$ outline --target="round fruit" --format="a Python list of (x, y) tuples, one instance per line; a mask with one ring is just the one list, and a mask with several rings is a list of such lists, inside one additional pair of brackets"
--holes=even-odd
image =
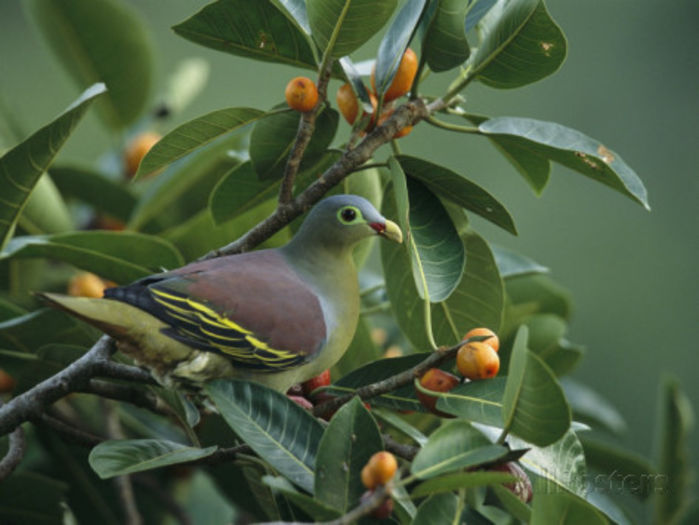
[(0, 368), (0, 393), (5, 393), (13, 391), (16, 385), (16, 382), (14, 378), (4, 370)]
[(398, 465), (395, 457), (391, 452), (383, 451), (373, 454), (363, 469), (361, 475), (362, 482), (367, 489), (372, 489), (379, 485), (384, 485), (390, 481), (394, 476), (397, 470)]
[(400, 346), (396, 345), (392, 345), (386, 349), (384, 353), (383, 358), (392, 358), (401, 357), (403, 354), (402, 348)]
[(318, 92), (315, 83), (310, 79), (306, 77), (295, 77), (287, 85), (285, 91), (285, 97), (288, 105), (293, 109), (300, 112), (308, 112), (314, 109), (318, 101)]
[(104, 289), (107, 287), (104, 281), (95, 274), (87, 272), (81, 272), (71, 279), (68, 284), (68, 294), (72, 296), (98, 298), (102, 298)]
[(504, 484), (504, 487), (509, 490), (524, 503), (528, 503), (531, 501), (533, 494), (532, 485), (528, 476), (518, 464), (514, 462), (509, 462), (489, 468), (488, 470), (494, 471), (498, 471), (510, 474), (518, 479), (511, 483)]
[(494, 349), (489, 345), (482, 342), (471, 342), (461, 347), (458, 351), (456, 361), (457, 367), (460, 373), (465, 377), (472, 380), (477, 380), (491, 378), (496, 376), (499, 370), (500, 363), (498, 355)]
[(478, 336), (490, 336), (489, 338), (482, 341), (480, 341), (489, 345), (497, 352), (499, 349), (499, 339), (497, 335), (491, 330), (487, 328), (483, 327), (479, 327), (473, 329), (469, 331), (464, 335), (463, 340)]
[[(396, 73), (390, 85), (384, 94), (383, 101), (388, 102), (404, 95), (410, 90), (418, 68), (418, 62), (416, 54), (409, 47), (405, 52), (402, 58)], [(371, 82), (374, 92), (377, 92), (375, 82), (375, 66), (371, 76)]]
[[(429, 390), (440, 392), (447, 392), (454, 388), (459, 382), (459, 378), (455, 375), (437, 368), (430, 368), (420, 379), (420, 385)], [(439, 411), (435, 408), (438, 398), (416, 389), (416, 394), (422, 405), (434, 414), (442, 417), (451, 418), (456, 416)]]
[(126, 147), (124, 151), (124, 163), (126, 171), (126, 176), (130, 178), (134, 176), (137, 171), (142, 160), (148, 152), (161, 138), (160, 134), (153, 132), (144, 132), (135, 137)]
[(302, 383), (302, 390), (305, 395), (309, 395), (318, 388), (327, 386), (331, 384), (331, 378), (329, 368), (317, 376), (313, 377)]
[[(350, 125), (354, 125), (355, 122), (359, 113), (359, 102), (350, 85), (351, 84), (345, 84), (339, 88), (336, 95), (336, 100), (340, 111), (345, 119)], [(375, 114), (377, 106), (377, 100), (374, 94), (369, 93), (369, 97)], [(370, 131), (375, 126), (375, 115), (373, 115), (371, 121), (367, 126), (366, 131)], [(367, 114), (363, 111), (362, 116)]]

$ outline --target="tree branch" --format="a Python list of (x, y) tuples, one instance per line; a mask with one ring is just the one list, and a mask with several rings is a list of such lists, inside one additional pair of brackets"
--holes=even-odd
[(0, 436), (10, 432), (16, 428), (23, 422), (38, 417), (45, 408), (66, 395), (86, 386), (103, 364), (112, 354), (115, 350), (114, 341), (106, 335), (101, 337), (87, 353), (58, 373), (36, 385), (31, 389), (12, 399), (0, 408)]
[(35, 421), (48, 427), (56, 432), (59, 436), (65, 440), (81, 446), (92, 448), (106, 439), (76, 427), (73, 423), (69, 423), (56, 416), (44, 413)]
[(145, 392), (141, 390), (123, 385), (95, 379), (91, 379), (86, 386), (75, 390), (84, 393), (94, 394), (104, 398), (126, 402), (139, 407), (144, 408), (156, 413), (167, 416), (173, 416), (172, 412), (167, 406), (160, 403), (157, 396), (150, 392)]
[(5, 456), (0, 461), (0, 482), (7, 478), (15, 469), (19, 465), (23, 458), (26, 450), (26, 442), (24, 430), (18, 426), (9, 436), (8, 450)]

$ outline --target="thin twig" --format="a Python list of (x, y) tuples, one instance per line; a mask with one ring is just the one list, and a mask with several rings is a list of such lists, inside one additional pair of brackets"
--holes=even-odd
[(420, 363), (409, 369), (381, 381), (360, 387), (353, 392), (349, 394), (331, 399), (315, 406), (313, 412), (315, 416), (322, 416), (333, 412), (356, 396), (364, 400), (384, 394), (406, 385), (411, 384), (416, 377), (420, 377), (430, 368), (439, 366), (441, 363), (454, 357), (459, 349), (466, 342), (462, 342), (451, 347), (441, 347), (429, 354), (429, 356)]
[(420, 449), (418, 447), (411, 445), (399, 443), (393, 437), (388, 434), (383, 434), (384, 443), (387, 451), (391, 452), (396, 455), (409, 461), (412, 461)]
[(69, 423), (54, 415), (45, 414), (41, 415), (38, 421), (56, 432), (62, 439), (81, 446), (92, 448), (106, 439), (79, 428), (73, 424)]
[(203, 464), (212, 466), (227, 463), (236, 459), (242, 454), (250, 455), (255, 452), (246, 444), (243, 444), (227, 448), (219, 449), (209, 456), (185, 464), (194, 465)]
[(38, 417), (46, 407), (68, 394), (86, 386), (104, 361), (108, 360), (115, 349), (113, 340), (107, 336), (102, 336), (87, 353), (61, 371), (11, 400), (0, 408), (0, 436), (12, 431), (25, 421)]
[(26, 449), (26, 443), (25, 434), (23, 428), (18, 426), (10, 435), (8, 441), (8, 449), (6, 454), (0, 461), (0, 481), (6, 479), (15, 469), (21, 462), (24, 456)]

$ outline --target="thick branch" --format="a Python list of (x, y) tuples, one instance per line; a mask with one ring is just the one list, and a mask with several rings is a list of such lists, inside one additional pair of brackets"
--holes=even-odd
[(326, 192), (344, 179), (347, 175), (370, 159), (376, 149), (391, 140), (398, 131), (407, 125), (411, 125), (428, 115), (427, 107), (419, 98), (400, 106), (384, 124), (375, 128), (357, 147), (344, 153), (340, 159), (323, 173), (319, 179), (313, 183), (298, 196), (285, 205), (280, 205), (274, 213), (259, 223), (238, 239), (222, 248), (210, 252), (201, 259), (206, 259), (248, 251), (269, 238), (309, 209), (324, 196)]
[(462, 342), (451, 347), (441, 347), (435, 351), (429, 354), (427, 358), (415, 366), (400, 373), (381, 381), (360, 387), (353, 392), (349, 394), (331, 399), (315, 406), (314, 411), (314, 416), (321, 416), (333, 412), (356, 396), (360, 397), (363, 401), (392, 391), (406, 385), (411, 384), (416, 377), (420, 377), (430, 368), (439, 366), (441, 363), (454, 357), (461, 346), (466, 343)]
[(24, 456), (26, 449), (26, 443), (24, 431), (21, 427), (17, 427), (9, 436), (8, 450), (5, 456), (0, 461), (0, 482), (9, 476), (20, 463)]
[(16, 428), (23, 422), (38, 417), (45, 408), (66, 395), (86, 386), (99, 369), (115, 350), (113, 340), (107, 336), (103, 336), (88, 352), (60, 372), (36, 385), (31, 389), (12, 399), (0, 408), (0, 436), (10, 432)]
[(126, 402), (153, 412), (167, 416), (172, 415), (172, 411), (165, 405), (159, 402), (158, 398), (153, 393), (122, 385), (96, 379), (91, 379), (86, 386), (76, 390), (83, 393), (95, 394), (103, 398)]

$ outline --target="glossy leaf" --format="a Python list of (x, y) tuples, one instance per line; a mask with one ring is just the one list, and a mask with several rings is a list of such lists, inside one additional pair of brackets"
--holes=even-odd
[(554, 123), (525, 118), (509, 117), (498, 117), (486, 121), (478, 126), (479, 131), (488, 137), (507, 138), (517, 138), (519, 143), (536, 154), (565, 166), (612, 188), (629, 197), (649, 209), (646, 190), (641, 180), (631, 167), (627, 165), (619, 155), (596, 140), (576, 130)]
[[(414, 179), (407, 179), (410, 209), (409, 214), (410, 231), (420, 264), (413, 264), (413, 274), (418, 292), (423, 299), (426, 294), (423, 288), (423, 275), (427, 288), (427, 294), (431, 302), (436, 303), (446, 300), (454, 291), (461, 280), (466, 260), (465, 248), (449, 215), (438, 198), (422, 183)], [(418, 268), (422, 269), (422, 275), (418, 275)]]
[(550, 272), (548, 268), (527, 257), (502, 246), (490, 243), (490, 248), (492, 252), (501, 277), (505, 279), (525, 275)]
[(96, 211), (103, 213), (120, 220), (126, 222), (135, 205), (137, 200), (128, 187), (118, 183), (99, 173), (86, 168), (66, 165), (67, 166), (55, 166), (51, 168), (51, 176), (58, 189), (65, 197), (77, 199), (90, 205)]
[(145, 230), (152, 233), (161, 231), (168, 226), (181, 224), (206, 207), (212, 190), (227, 173), (241, 162), (241, 155), (237, 152), (241, 145), (241, 138), (235, 134), (218, 140), (199, 149), (180, 161), (173, 164), (148, 182), (133, 211), (128, 223), (130, 229)]
[(317, 454), (317, 466), (315, 474), (315, 497), (323, 503), (344, 513), (356, 506), (364, 490), (361, 480), (361, 471), (373, 454), (383, 449), (383, 440), (376, 422), (357, 397), (342, 407), (332, 418), (321, 439)]
[(204, 389), (231, 428), (261, 457), (292, 482), (312, 494), (313, 490), (316, 454), (323, 431), (322, 426), (313, 416), (282, 394), (257, 384), (236, 380), (216, 380), (206, 384)]
[(89, 456), (89, 462), (94, 471), (103, 479), (150, 470), (180, 463), (185, 463), (206, 457), (212, 454), (218, 447), (196, 448), (165, 440), (147, 439), (133, 439), (131, 440), (111, 440), (103, 442), (92, 449)]
[(60, 149), (95, 98), (106, 92), (104, 84), (96, 84), (89, 88), (65, 111), (54, 120), (8, 151), (0, 159), (0, 170), (3, 192), (0, 201), (0, 249), (4, 245), (25, 205), (33, 188), (43, 173), (49, 166)]
[(273, 490), (271, 491), (281, 494), (287, 499), (306, 513), (316, 521), (324, 521), (336, 519), (341, 515), (341, 512), (324, 504), (320, 501), (305, 494), (298, 492), (294, 486), (283, 477), (263, 476), (263, 482)]
[(470, 421), (492, 426), (503, 426), (502, 411), (502, 403), (505, 387), (506, 377), (500, 376), (488, 380), (474, 381), (458, 385), (447, 393), (443, 393), (437, 402), (437, 409)]
[(0, 322), (0, 347), (7, 349), (30, 353), (34, 353), (40, 347), (50, 343), (61, 343), (88, 346), (92, 345), (96, 338), (96, 331), (63, 312), (47, 308), (8, 318)]
[(472, 56), (469, 62), (472, 68), (469, 74), (476, 77), (485, 84), (497, 88), (515, 88), (537, 81), (557, 71), (565, 59), (567, 50), (567, 43), (561, 30), (551, 18), (542, 0), (500, 0), (497, 4), (489, 10), (480, 23), (482, 35), (478, 48)]
[(551, 314), (536, 314), (527, 318), (525, 323), (529, 329), (529, 340), (528, 347), (544, 361), (558, 376), (568, 373), (577, 365), (584, 353), (583, 349), (568, 342), (564, 337), (568, 325), (561, 317)]
[(372, 37), (389, 19), (397, 4), (396, 0), (307, 0), (306, 5), (309, 23), (312, 32), (313, 38), (322, 52), (328, 52), (326, 48), (332, 47), (329, 52), (332, 57), (337, 58), (350, 54)]
[(33, 189), (19, 218), (19, 225), (29, 234), (59, 233), (75, 229), (74, 223), (69, 210), (50, 175), (46, 172), (39, 179)]
[[(278, 112), (256, 123), (251, 134), (249, 151), (252, 165), (260, 180), (278, 179), (282, 177), (287, 160), (295, 141), (298, 129), (300, 116), (299, 112), (290, 110)], [(333, 109), (327, 108), (317, 116), (314, 133), (304, 153), (304, 159), (307, 163), (321, 156), (331, 143), (335, 135), (339, 120), (339, 113)]]
[(417, 513), (412, 522), (412, 525), (442, 525), (446, 523), (458, 523), (460, 518), (459, 513), (461, 509), (456, 495), (452, 493), (446, 493), (444, 494), (438, 494), (430, 497), (419, 506)]
[[(519, 137), (500, 135), (488, 135), (487, 137), (500, 153), (509, 161), (532, 188), (537, 195), (541, 195), (549, 180), (551, 169), (551, 164), (548, 158), (542, 156), (531, 150), (528, 146), (527, 141)], [(468, 114), (463, 117), (477, 125), (489, 120), (488, 117), (478, 115)]]
[(570, 427), (571, 419), (570, 410), (561, 387), (551, 370), (534, 354), (527, 349), (528, 329), (523, 325), (518, 331), (513, 345), (508, 372), (508, 378), (503, 399), (503, 419), (507, 428), (526, 441), (541, 446), (549, 445), (561, 438)]
[[(270, 199), (276, 198), (279, 192), (280, 181), (271, 179), (260, 180), (252, 167), (252, 163), (248, 161), (235, 167), (223, 176), (211, 193), (209, 204), (210, 212), (215, 223), (220, 224), (244, 213)], [(332, 150), (325, 153), (307, 168), (302, 166), (302, 170), (298, 173), (295, 187), (304, 188), (321, 174), (339, 158), (341, 154), (339, 151)]]
[(493, 445), (481, 432), (465, 421), (457, 419), (444, 424), (430, 435), (428, 442), (423, 446), (415, 457), (411, 465), (411, 473), (419, 479), (429, 479), (458, 470), (476, 466), (494, 461), (505, 455), (508, 451), (505, 447), (498, 445)]
[(380, 421), (394, 428), (403, 434), (411, 438), (416, 443), (422, 447), (427, 442), (428, 438), (418, 429), (412, 425), (396, 412), (390, 410), (374, 407), (371, 410), (372, 415)]
[(593, 427), (598, 425), (616, 434), (623, 434), (627, 429), (627, 425), (623, 417), (611, 402), (589, 387), (570, 378), (564, 378), (561, 383), (571, 407), (575, 419), (591, 424)]
[(255, 0), (219, 0), (207, 5), (191, 17), (173, 27), (175, 33), (195, 43), (217, 50), (261, 61), (274, 62), (309, 69), (317, 69), (316, 60), (310, 38), (299, 29), (298, 22), (289, 18), (288, 13), (279, 9), (271, 2)]
[(299, 29), (308, 36), (310, 37), (311, 31), (308, 19), (305, 0), (270, 0), (281, 12), (286, 14), (289, 19), (296, 24)]
[(565, 523), (571, 525), (606, 525), (608, 522), (603, 514), (582, 498), (564, 490), (547, 490), (545, 483), (536, 485), (532, 506), (531, 525), (548, 525), (552, 523), (560, 523), (562, 518), (565, 517)]
[(397, 71), (402, 58), (411, 40), (426, 5), (426, 0), (407, 0), (384, 35), (378, 49), (374, 80), (377, 98), (381, 98), (391, 83)]
[(150, 149), (140, 164), (136, 177), (140, 177), (151, 174), (167, 165), (199, 148), (208, 144), (222, 136), (230, 133), (258, 120), (267, 115), (265, 112), (250, 108), (228, 108), (215, 111), (194, 119), (179, 126), (167, 134)]
[(497, 332), (500, 328), (504, 309), (504, 295), (503, 282), (499, 274), (494, 258), (486, 241), (473, 231), (468, 231), (462, 238), (466, 252), (466, 265), (460, 283), (448, 299), (442, 303), (433, 305), (432, 312), (432, 320), (435, 337), (439, 344), (453, 344), (459, 341), (468, 330), (475, 327), (486, 326)]
[(480, 187), (458, 174), (448, 169), (419, 158), (402, 155), (397, 157), (403, 169), (408, 176), (415, 178), (426, 184), (429, 188), (440, 196), (469, 210), (492, 222), (511, 233), (516, 234), (516, 229), (512, 218), (506, 209), (492, 196)]
[(175, 268), (183, 264), (183, 260), (177, 250), (168, 242), (157, 237), (130, 232), (118, 232), (94, 230), (44, 236), (33, 236), (15, 237), (0, 254), (0, 259), (41, 257), (63, 261), (107, 279), (124, 284), (153, 273), (161, 268)]
[(497, 0), (474, 0), (470, 2), (470, 7), (466, 16), (465, 27), (467, 32), (474, 28), (487, 13), (497, 2)]
[(670, 376), (664, 376), (660, 386), (660, 398), (658, 415), (656, 423), (658, 431), (655, 443), (658, 473), (663, 477), (657, 480), (665, 486), (656, 487), (655, 510), (655, 523), (670, 523), (684, 511), (691, 499), (689, 492), (691, 481), (691, 472), (689, 452), (692, 447), (688, 438), (694, 422), (694, 414), (691, 403), (680, 387), (678, 380)]
[(580, 438), (582, 443), (587, 467), (601, 473), (601, 477), (592, 477), (593, 491), (600, 489), (606, 489), (611, 492), (616, 490), (631, 494), (642, 499), (646, 499), (654, 488), (654, 481), (658, 479), (656, 470), (647, 459), (629, 450), (605, 442), (599, 439), (584, 436)]
[(497, 485), (516, 481), (515, 477), (509, 474), (503, 472), (487, 471), (474, 471), (461, 473), (451, 474), (431, 479), (420, 484), (410, 493), (414, 499), (428, 495), (481, 486)]
[(113, 128), (123, 128), (137, 119), (142, 113), (149, 98), (154, 64), (150, 35), (135, 9), (115, 0), (73, 0), (69, 2), (58, 2), (50, 0), (33, 0), (27, 3), (41, 31), (62, 64), (80, 87), (103, 81), (109, 90), (96, 106), (105, 122)]
[(506, 283), (506, 291), (513, 304), (524, 304), (529, 308), (529, 314), (540, 313), (551, 313), (569, 320), (572, 306), (569, 292), (555, 282), (548, 275), (530, 274), (508, 279)]
[(427, 63), (431, 70), (438, 72), (446, 71), (456, 67), (465, 62), (471, 53), (465, 33), (466, 29), (466, 16), (470, 6), (468, 2), (461, 0), (437, 0), (437, 8), (424, 36), (422, 52)]

